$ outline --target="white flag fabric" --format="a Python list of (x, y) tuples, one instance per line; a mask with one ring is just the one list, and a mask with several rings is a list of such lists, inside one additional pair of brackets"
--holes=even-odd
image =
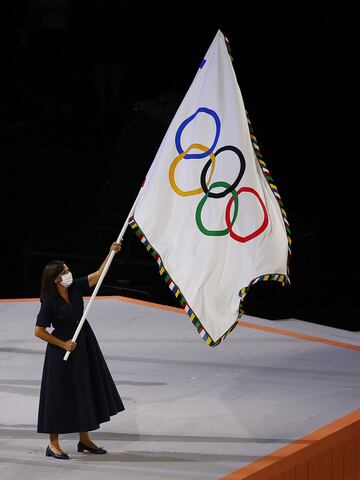
[(128, 222), (158, 263), (160, 273), (187, 312), (193, 324), (206, 343), (213, 347), (219, 344), (235, 327), (242, 312), (241, 304), (249, 287), (259, 280), (272, 280), (288, 283), (288, 264), (290, 240), (286, 216), (279, 193), (262, 158), (248, 122), (240, 90), (228, 51), (225, 36), (218, 31), (208, 50), (190, 87), (176, 113), (164, 137), (139, 194), (133, 215)]

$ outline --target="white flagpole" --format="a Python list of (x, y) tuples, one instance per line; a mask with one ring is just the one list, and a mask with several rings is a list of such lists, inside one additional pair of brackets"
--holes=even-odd
[[(108, 270), (114, 256), (115, 252), (112, 250), (99, 279), (89, 301), (87, 305), (77, 328), (73, 336), (72, 341), (75, 342), (79, 334), (94, 299), (97, 293)], [(140, 190), (129, 213), (123, 226), (115, 243), (120, 243), (121, 240), (128, 225), (128, 221), (134, 210), (137, 202), (140, 195), (141, 189)], [(67, 360), (71, 352), (68, 350), (64, 356), (63, 360)]]

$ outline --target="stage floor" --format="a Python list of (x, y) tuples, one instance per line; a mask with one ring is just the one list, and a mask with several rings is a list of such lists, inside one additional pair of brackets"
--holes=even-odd
[(44, 457), (49, 435), (36, 433), (39, 391), (46, 343), (33, 336), (36, 317), (40, 305), (38, 300), (0, 301), (0, 477), (4, 480), (79, 479), (134, 480), (173, 480), (218, 479), (359, 408), (360, 404), (360, 332), (351, 332), (292, 319), (271, 321), (243, 315), (240, 323), (221, 344), (214, 348), (209, 347), (198, 334), (187, 315), (178, 310), (118, 297), (100, 297), (95, 300), (88, 317), (125, 406), (125, 411), (114, 416), (91, 434), (94, 442), (109, 450), (107, 456), (76, 453), (77, 434), (60, 435), (61, 446), (72, 457), (66, 461)]

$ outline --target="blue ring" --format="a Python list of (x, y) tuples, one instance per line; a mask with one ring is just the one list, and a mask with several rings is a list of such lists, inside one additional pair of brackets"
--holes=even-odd
[(212, 110), (205, 107), (199, 107), (195, 113), (182, 122), (178, 129), (176, 133), (175, 140), (176, 147), (179, 154), (183, 153), (184, 151), (182, 148), (180, 140), (183, 131), (186, 126), (195, 118), (198, 113), (202, 112), (207, 113), (213, 117), (215, 121), (216, 128), (216, 132), (214, 141), (211, 147), (205, 152), (199, 153), (187, 154), (182, 158), (187, 159), (195, 158), (198, 159), (204, 158), (211, 154), (215, 148), (219, 138), (221, 125), (220, 120), (216, 112)]

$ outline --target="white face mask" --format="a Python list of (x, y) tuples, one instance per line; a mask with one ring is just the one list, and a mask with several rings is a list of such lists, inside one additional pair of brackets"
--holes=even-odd
[(72, 274), (70, 271), (64, 275), (61, 276), (62, 281), (60, 283), (63, 287), (67, 288), (68, 287), (72, 284), (73, 280)]

